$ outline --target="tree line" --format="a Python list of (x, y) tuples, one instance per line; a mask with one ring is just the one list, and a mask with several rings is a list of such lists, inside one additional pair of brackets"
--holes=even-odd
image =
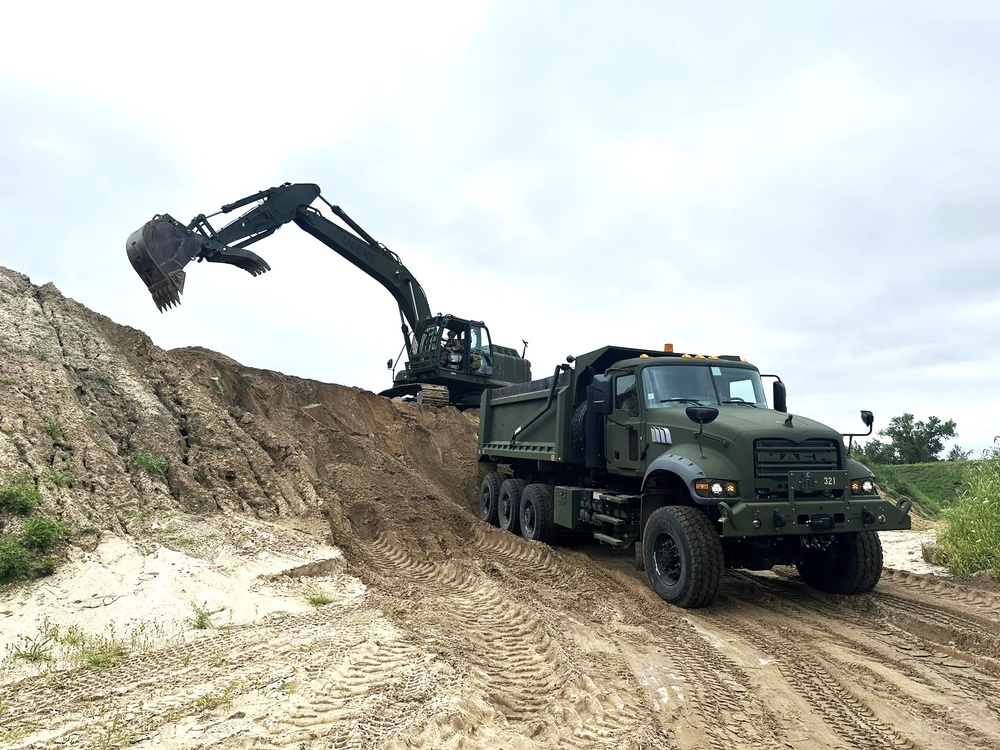
[[(915, 419), (913, 414), (905, 413), (891, 419), (888, 426), (878, 432), (878, 438), (853, 447), (852, 456), (863, 463), (874, 464), (910, 464), (931, 462), (941, 460), (945, 440), (957, 438), (956, 423), (952, 420), (943, 421), (934, 415), (924, 421)], [(969, 455), (955, 444), (944, 460), (965, 460)]]

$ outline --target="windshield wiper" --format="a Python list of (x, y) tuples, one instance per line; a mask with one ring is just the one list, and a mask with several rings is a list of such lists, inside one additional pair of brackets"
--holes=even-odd
[(661, 399), (660, 403), (674, 402), (675, 403), (686, 403), (698, 405), (703, 405), (702, 402), (696, 399), (688, 398), (674, 397), (672, 398)]
[(756, 404), (737, 398), (737, 399), (722, 400), (721, 403), (724, 404), (739, 404), (751, 407), (752, 408), (757, 408)]

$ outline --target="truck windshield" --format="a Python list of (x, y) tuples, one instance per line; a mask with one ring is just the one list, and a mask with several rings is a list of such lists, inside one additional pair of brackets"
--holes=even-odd
[(756, 370), (707, 363), (703, 365), (666, 365), (645, 367), (642, 372), (643, 390), (646, 408), (655, 408), (694, 404), (707, 405), (732, 404), (763, 408), (767, 407), (760, 375)]

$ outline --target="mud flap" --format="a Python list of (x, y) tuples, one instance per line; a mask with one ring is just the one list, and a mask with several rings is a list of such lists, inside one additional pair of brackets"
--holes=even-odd
[(645, 570), (645, 563), (643, 553), (643, 546), (641, 541), (634, 542), (634, 552), (635, 556), (636, 570), (641, 572)]

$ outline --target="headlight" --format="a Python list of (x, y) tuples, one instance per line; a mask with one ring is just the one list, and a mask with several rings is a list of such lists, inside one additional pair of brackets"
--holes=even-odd
[(851, 490), (852, 494), (863, 494), (867, 495), (876, 494), (876, 489), (874, 480), (871, 478), (865, 478), (863, 479), (856, 479), (851, 481)]
[(695, 489), (697, 494), (702, 497), (708, 497), (718, 499), (725, 497), (735, 497), (739, 495), (738, 486), (736, 482), (731, 480), (706, 479), (695, 482)]

